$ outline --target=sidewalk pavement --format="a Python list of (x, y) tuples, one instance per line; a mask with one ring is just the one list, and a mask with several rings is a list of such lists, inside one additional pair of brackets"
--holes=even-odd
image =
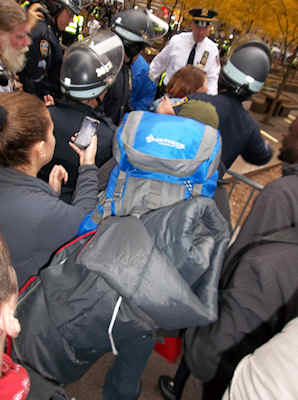
[[(104, 383), (105, 374), (113, 360), (113, 354), (106, 354), (78, 381), (68, 386), (67, 389), (69, 395), (77, 400), (102, 400), (101, 390)], [(139, 400), (160, 400), (162, 398), (157, 385), (159, 375), (169, 375), (173, 376), (179, 364), (179, 360), (174, 363), (170, 363), (154, 351), (151, 356), (143, 375), (142, 384), (142, 392)], [(266, 125), (262, 122), (264, 115), (251, 112), (252, 116), (259, 124), (261, 129), (270, 134), (280, 142), (283, 134), (287, 132), (289, 124), (285, 118), (281, 117), (272, 117), (270, 124)], [(245, 162), (239, 157), (231, 168), (241, 174), (252, 174), (259, 170), (275, 165), (280, 162), (277, 158), (278, 150), (280, 143), (275, 143), (270, 141), (270, 145), (274, 148), (274, 156), (270, 162), (266, 166), (256, 167)], [(183, 395), (183, 400), (200, 400), (201, 396), (201, 386), (200, 381), (190, 376)], [(294, 117), (298, 117), (298, 110), (291, 113)]]

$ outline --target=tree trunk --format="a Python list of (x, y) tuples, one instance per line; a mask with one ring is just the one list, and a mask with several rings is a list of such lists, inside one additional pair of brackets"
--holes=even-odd
[(168, 24), (170, 24), (171, 20), (171, 18), (176, 7), (178, 2), (178, 0), (175, 0), (175, 3), (171, 9), (171, 10), (168, 17)]
[(280, 96), (284, 89), (287, 82), (290, 70), (290, 64), (288, 64), (284, 73), (282, 77), (282, 80), (278, 87), (276, 94), (276, 95), (267, 112), (262, 122), (268, 125), (273, 114), (273, 112), (275, 108)]

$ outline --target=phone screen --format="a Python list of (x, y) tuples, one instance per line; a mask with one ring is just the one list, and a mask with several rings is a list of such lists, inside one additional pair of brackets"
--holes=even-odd
[(99, 121), (93, 118), (86, 116), (83, 120), (79, 131), (74, 142), (74, 144), (78, 146), (79, 148), (84, 149), (88, 147), (90, 143), (92, 138), (96, 131), (100, 123)]

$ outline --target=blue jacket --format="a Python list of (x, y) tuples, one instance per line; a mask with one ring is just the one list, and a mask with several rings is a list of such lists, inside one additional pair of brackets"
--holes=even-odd
[(132, 90), (130, 102), (133, 110), (148, 110), (152, 103), (155, 97), (157, 87), (155, 83), (150, 79), (148, 74), (149, 70), (149, 65), (141, 55), (139, 55), (136, 60), (131, 66), (132, 76)]

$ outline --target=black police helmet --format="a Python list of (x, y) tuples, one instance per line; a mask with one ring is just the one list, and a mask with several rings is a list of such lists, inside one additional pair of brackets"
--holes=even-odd
[(67, 8), (71, 10), (74, 14), (79, 15), (81, 11), (82, 6), (81, 5), (81, 0), (42, 0), (40, 4), (44, 3), (47, 7), (53, 17), (56, 17), (63, 8)]
[(141, 43), (145, 45), (150, 45), (152, 41), (156, 39), (161, 37), (167, 33), (168, 29), (168, 24), (164, 21), (157, 17), (147, 10), (140, 10), (130, 9), (121, 11), (114, 16), (111, 26), (111, 30), (114, 32), (128, 43)]
[(271, 65), (271, 56), (269, 48), (262, 42), (254, 40), (250, 40), (237, 46), (232, 52), (222, 69), (220, 79), (223, 83), (225, 87), (231, 88), (235, 94), (241, 97), (248, 97), (253, 94), (259, 92), (262, 88), (270, 71)]
[(78, 100), (83, 99), (96, 98), (112, 84), (123, 64), (124, 52), (122, 41), (118, 36), (110, 31), (102, 30), (82, 41), (75, 43), (69, 47), (64, 56), (60, 76), (61, 90), (70, 97)]

